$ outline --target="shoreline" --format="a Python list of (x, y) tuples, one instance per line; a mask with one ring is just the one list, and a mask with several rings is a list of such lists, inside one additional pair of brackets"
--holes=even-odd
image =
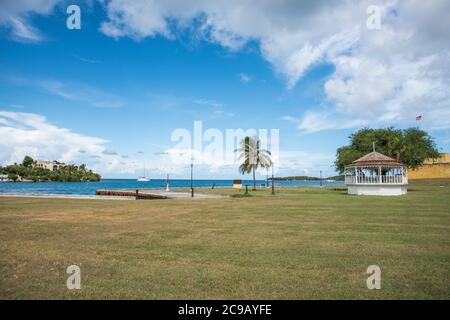
[(0, 197), (23, 198), (34, 198), (57, 199), (69, 199), (92, 200), (135, 200), (135, 197), (129, 197), (107, 196), (87, 195), (67, 194), (43, 194), (21, 193), (0, 193)]
[[(68, 199), (91, 200), (136, 200), (135, 196), (111, 196), (91, 194), (51, 194), (41, 193), (43, 194), (35, 193), (8, 193), (0, 192), (0, 198), (31, 198), (54, 199)], [(167, 192), (158, 188), (147, 188), (139, 189), (140, 192), (151, 191), (159, 191), (155, 194), (169, 195), (168, 199), (190, 199), (190, 197), (185, 196), (190, 194), (186, 192), (180, 192), (176, 190), (185, 189), (189, 190), (189, 187), (179, 187), (171, 189), (174, 190)], [(197, 196), (193, 199), (220, 198), (228, 198), (228, 196), (224, 195), (197, 194)], [(218, 189), (231, 188), (226, 186), (214, 187)], [(198, 187), (194, 189), (210, 189), (210, 187)], [(301, 188), (302, 186), (297, 187), (289, 187), (292, 188)], [(130, 192), (136, 189), (129, 189)], [(257, 189), (263, 189), (262, 187)], [(264, 189), (270, 189), (265, 187)]]
[[(35, 198), (58, 199), (70, 199), (93, 200), (137, 200), (135, 196), (121, 195), (104, 195), (90, 194), (86, 195), (80, 194), (61, 194), (17, 193), (4, 193), (0, 192), (0, 197), (23, 198)], [(190, 199), (190, 193), (186, 192), (169, 191), (169, 192), (159, 189), (153, 189), (147, 188), (145, 189), (139, 189), (141, 195), (147, 191), (152, 191), (152, 194), (156, 196), (160, 195), (164, 197), (163, 199)], [(228, 198), (228, 196), (224, 195), (196, 194), (193, 199), (222, 198)], [(130, 189), (126, 191), (133, 191), (136, 189)], [(181, 189), (179, 188), (174, 188), (174, 190)], [(151, 200), (155, 200), (159, 198), (155, 198)], [(119, 191), (121, 189), (116, 189)]]

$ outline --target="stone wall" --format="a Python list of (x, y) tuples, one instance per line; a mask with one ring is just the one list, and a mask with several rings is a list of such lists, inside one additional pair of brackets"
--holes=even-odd
[(414, 170), (410, 169), (408, 172), (408, 179), (423, 179), (446, 178), (450, 178), (450, 155), (447, 153), (442, 153), (440, 158), (436, 159), (430, 159), (424, 162), (424, 165)]

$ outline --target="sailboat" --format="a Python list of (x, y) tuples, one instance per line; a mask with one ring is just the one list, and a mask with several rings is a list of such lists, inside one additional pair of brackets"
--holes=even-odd
[(148, 178), (147, 177), (145, 165), (145, 161), (144, 163), (144, 174), (143, 176), (138, 178), (137, 181), (140, 182), (148, 182), (151, 180)]

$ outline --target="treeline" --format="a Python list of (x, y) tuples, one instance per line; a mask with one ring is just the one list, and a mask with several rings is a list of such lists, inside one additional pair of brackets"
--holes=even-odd
[(431, 136), (426, 132), (417, 128), (398, 129), (392, 128), (378, 129), (363, 128), (349, 136), (350, 144), (337, 149), (337, 157), (335, 163), (335, 167), (340, 173), (344, 172), (346, 166), (350, 164), (357, 159), (372, 151), (374, 143), (376, 151), (401, 162), (409, 168), (416, 168), (422, 165), (425, 160), (429, 158), (434, 159), (439, 157), (439, 152)]
[(36, 162), (30, 157), (26, 156), (21, 164), (16, 163), (5, 167), (0, 167), (0, 174), (7, 175), (10, 181), (32, 181), (37, 182), (41, 181), (68, 182), (93, 182), (100, 181), (101, 177), (99, 174), (95, 173), (91, 170), (88, 170), (84, 164), (78, 166), (72, 165), (58, 164), (58, 171), (53, 171), (43, 168), (39, 168), (35, 166)]

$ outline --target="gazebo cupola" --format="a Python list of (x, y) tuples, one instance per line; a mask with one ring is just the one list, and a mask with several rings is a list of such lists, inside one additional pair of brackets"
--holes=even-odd
[(345, 183), (348, 187), (348, 194), (363, 195), (403, 195), (407, 193), (407, 185), (408, 183), (406, 166), (394, 159), (375, 151), (375, 144), (372, 152), (352, 162), (352, 164), (345, 167)]

